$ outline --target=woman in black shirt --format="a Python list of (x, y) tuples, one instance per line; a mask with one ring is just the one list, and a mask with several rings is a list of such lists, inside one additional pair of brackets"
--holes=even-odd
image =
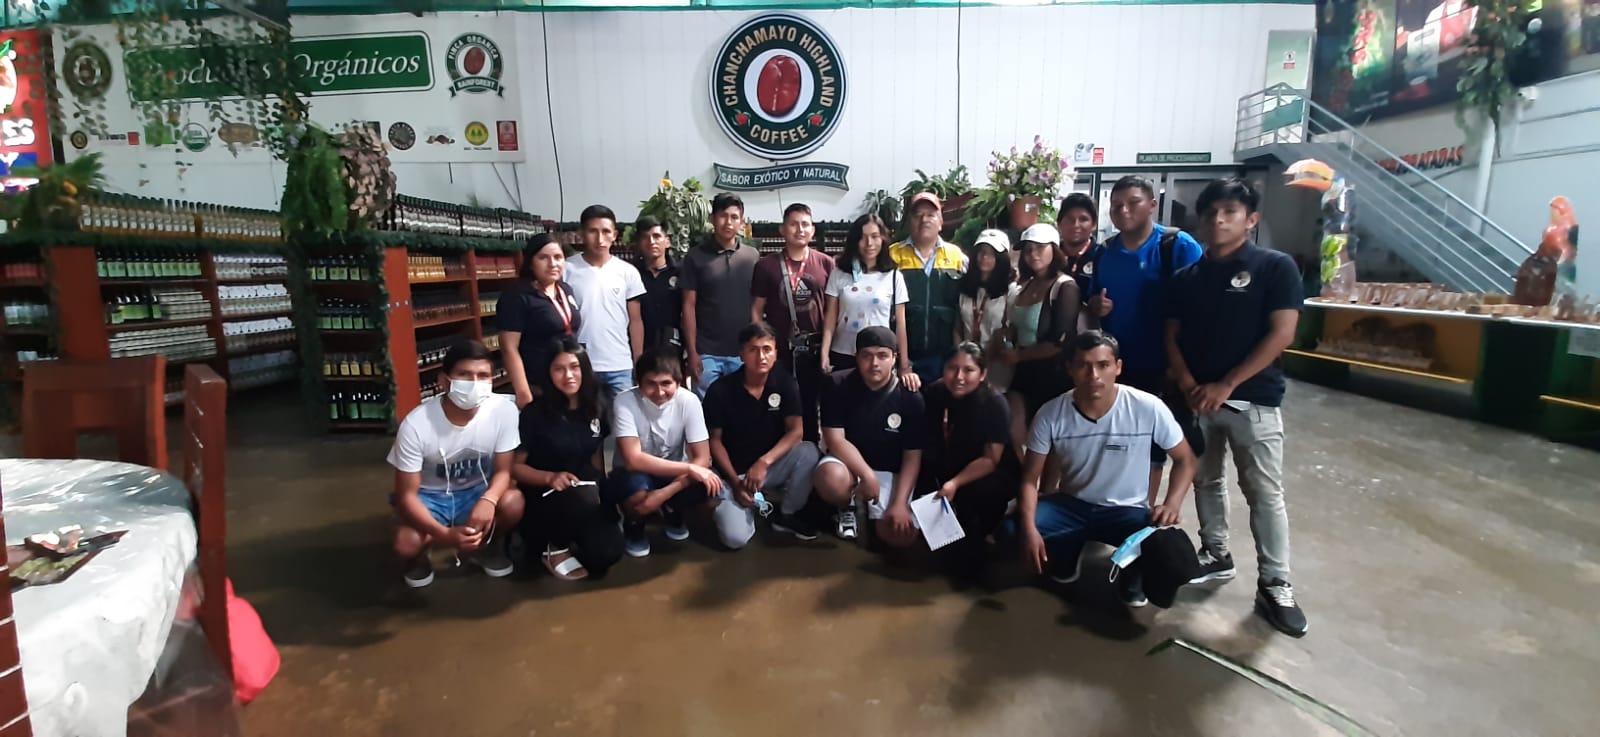
[(949, 500), (966, 537), (938, 551), (953, 575), (971, 580), (983, 571), (985, 538), (1001, 523), (1009, 501), (1015, 497), (1021, 469), (1013, 453), (1008, 453), (1010, 415), (1005, 398), (987, 384), (987, 359), (984, 350), (974, 343), (965, 341), (954, 348), (945, 361), (942, 379), (924, 390), (926, 431), (919, 485), (921, 493), (937, 493)]
[(511, 379), (518, 407), (527, 407), (544, 380), (539, 376), (549, 364), (556, 339), (576, 335), (581, 323), (577, 301), (562, 279), (565, 266), (564, 248), (547, 234), (536, 234), (522, 252), (522, 266), (515, 286), (501, 293), (497, 306), (496, 318), (506, 369)]
[(539, 375), (541, 399), (522, 409), (520, 424), (521, 445), (515, 456), (512, 473), (529, 505), (522, 522), (523, 539), (530, 552), (541, 542), (545, 547), (541, 557), (546, 568), (559, 579), (570, 580), (602, 576), (623, 554), (623, 537), (613, 510), (600, 504), (599, 485), (607, 482), (602, 470), (602, 444), (611, 431), (591, 364), (585, 349), (572, 336), (556, 340), (547, 348), (554, 356)]

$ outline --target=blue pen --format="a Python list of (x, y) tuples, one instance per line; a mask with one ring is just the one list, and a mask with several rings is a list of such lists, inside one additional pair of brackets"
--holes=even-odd
[(949, 500), (942, 496), (941, 495), (940, 500), (946, 513), (953, 514), (953, 511), (948, 501)]

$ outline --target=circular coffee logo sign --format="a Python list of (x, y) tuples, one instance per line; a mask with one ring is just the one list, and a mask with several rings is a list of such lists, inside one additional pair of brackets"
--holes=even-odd
[(75, 97), (90, 100), (102, 98), (109, 88), (111, 80), (112, 69), (110, 61), (105, 51), (91, 42), (81, 41), (68, 46), (64, 53), (62, 66), (66, 83), (69, 89)]
[(477, 33), (468, 33), (456, 38), (447, 49), (445, 61), (447, 70), (451, 79), (450, 93), (453, 98), (458, 92), (503, 94), (501, 88), (501, 79), (503, 72), (503, 61), (498, 45), (485, 35)]
[(406, 151), (413, 147), (416, 141), (416, 132), (412, 126), (404, 122), (396, 122), (389, 127), (387, 135), (389, 143), (397, 150)]
[(711, 83), (712, 100), (722, 129), (740, 146), (751, 153), (768, 159), (792, 159), (808, 154), (821, 146), (836, 126), (845, 101), (846, 75), (837, 46), (825, 32), (805, 18), (788, 14), (768, 14), (753, 19), (738, 27), (727, 39), (714, 59)]

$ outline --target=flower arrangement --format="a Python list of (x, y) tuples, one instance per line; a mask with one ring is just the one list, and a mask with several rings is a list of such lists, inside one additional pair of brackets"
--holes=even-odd
[(1014, 145), (1008, 154), (996, 151), (988, 169), (989, 185), (1010, 199), (1036, 197), (1046, 202), (1053, 201), (1058, 195), (1063, 183), (1073, 178), (1074, 174), (1070, 161), (1057, 149), (1046, 144), (1041, 136), (1035, 136), (1032, 148), (1021, 152)]

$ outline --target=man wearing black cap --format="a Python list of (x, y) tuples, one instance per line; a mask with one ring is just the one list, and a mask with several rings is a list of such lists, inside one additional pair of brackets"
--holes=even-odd
[(896, 375), (898, 354), (896, 334), (885, 327), (875, 326), (863, 330), (856, 336), (856, 368), (846, 373), (823, 399), (821, 410), (822, 435), (828, 451), (815, 470), (814, 492), (821, 501), (840, 509), (836, 532), (843, 540), (857, 537), (855, 510), (857, 500), (867, 504), (870, 519), (875, 520), (877, 538), (893, 546), (909, 546), (917, 537), (910, 509), (911, 494), (917, 480), (923, 445), (924, 409), (921, 395), (908, 390)]
[[(1155, 395), (1116, 383), (1122, 367), (1115, 338), (1093, 329), (1076, 335), (1067, 346), (1073, 390), (1045, 404), (1036, 415), (1029, 435), (1019, 503), (1020, 533), (1023, 558), (1036, 571), (1065, 584), (1077, 580), (1083, 546), (1089, 539), (1116, 547), (1144, 527), (1177, 525), (1181, 520), (1181, 506), (1196, 471), (1196, 460), (1169, 408)], [(1151, 446), (1165, 450), (1174, 462), (1166, 498), (1158, 506), (1148, 476)], [(1059, 492), (1040, 498), (1039, 482), (1047, 460), (1054, 457), (1060, 463)], [(1121, 578), (1123, 602), (1136, 607), (1148, 603), (1134, 575)]]

